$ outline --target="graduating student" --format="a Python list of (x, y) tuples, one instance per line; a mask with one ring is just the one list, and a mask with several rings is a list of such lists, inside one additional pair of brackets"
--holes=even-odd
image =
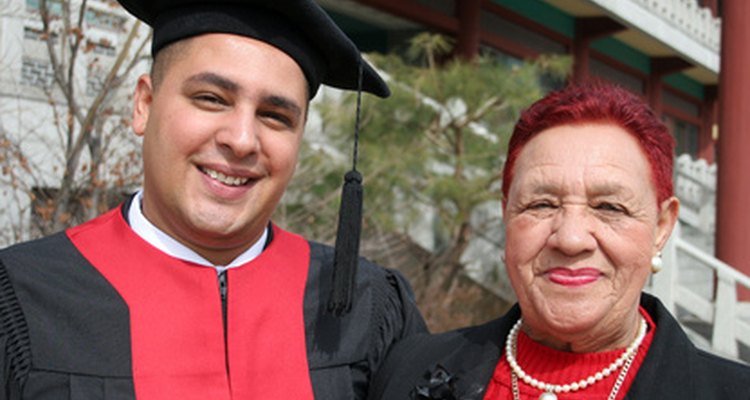
[(273, 224), (270, 218), (294, 172), (310, 101), (321, 84), (387, 97), (389, 90), (352, 43), (313, 0), (192, 1), (188, 0), (119, 0), (127, 10), (154, 28), (152, 72), (139, 78), (135, 92), (133, 130), (143, 138), (144, 188), (116, 209), (92, 221), (40, 240), (16, 245), (0, 252), (0, 365), (2, 369), (0, 399), (166, 399), (170, 400), (277, 399), (349, 399), (365, 397), (369, 383), (391, 345), (406, 336), (426, 329), (401, 275), (358, 258), (359, 177), (355, 169), (348, 174), (345, 189), (354, 199), (344, 200), (342, 225), (354, 230), (340, 230), (336, 249), (308, 241)]

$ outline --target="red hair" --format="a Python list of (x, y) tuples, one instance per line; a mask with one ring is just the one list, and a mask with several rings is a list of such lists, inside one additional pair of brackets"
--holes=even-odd
[(642, 99), (621, 87), (609, 84), (598, 83), (596, 84), (573, 85), (561, 90), (553, 92), (533, 104), (522, 113), (514, 128), (508, 147), (508, 152), (503, 171), (502, 193), (504, 206), (507, 199), (508, 193), (513, 177), (515, 161), (526, 143), (539, 133), (547, 129), (563, 125), (571, 125), (587, 123), (607, 123), (616, 125), (633, 135), (637, 140), (651, 167), (651, 180), (656, 192), (657, 202), (661, 203), (673, 195), (672, 179), (674, 140), (666, 127)]

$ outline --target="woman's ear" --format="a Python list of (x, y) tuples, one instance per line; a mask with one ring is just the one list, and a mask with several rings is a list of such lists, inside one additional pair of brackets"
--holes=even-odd
[(660, 251), (665, 245), (677, 221), (679, 213), (679, 200), (673, 196), (662, 202), (659, 209), (655, 235), (655, 246), (657, 251)]
[(136, 135), (141, 136), (144, 134), (148, 120), (150, 109), (153, 99), (153, 87), (151, 77), (147, 74), (143, 74), (138, 80), (134, 95), (134, 101), (132, 127)]

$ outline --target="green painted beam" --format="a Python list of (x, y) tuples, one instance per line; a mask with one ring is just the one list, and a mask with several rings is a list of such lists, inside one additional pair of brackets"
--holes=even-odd
[(704, 100), (704, 88), (703, 84), (681, 73), (669, 74), (663, 78), (663, 81), (669, 85), (675, 88), (701, 100)]
[(543, 25), (569, 38), (573, 38), (575, 34), (575, 18), (550, 5), (543, 1), (539, 0), (493, 0), (492, 2), (498, 5), (515, 12), (527, 18)]
[[(521, 15), (569, 38), (573, 39), (575, 35), (575, 17), (567, 14), (542, 0), (492, 0), (493, 3)], [(342, 29), (348, 34), (361, 50), (367, 52), (371, 51), (384, 52), (389, 51), (389, 35), (387, 31), (347, 15), (329, 11), (330, 15)], [(630, 46), (616, 39), (610, 37), (596, 40), (591, 43), (592, 48), (647, 75), (651, 72), (649, 56)], [(669, 85), (699, 99), (704, 99), (704, 88), (702, 84), (681, 73), (665, 76), (664, 81)]]
[(650, 74), (650, 57), (634, 48), (616, 39), (610, 37), (596, 40), (591, 43), (591, 47), (598, 51), (615, 59), (646, 74)]

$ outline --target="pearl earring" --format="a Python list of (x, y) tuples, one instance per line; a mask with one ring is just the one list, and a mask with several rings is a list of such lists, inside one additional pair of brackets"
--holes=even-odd
[(663, 260), (661, 254), (661, 252), (657, 252), (657, 254), (653, 256), (651, 260), (651, 264), (652, 272), (655, 274), (661, 271), (663, 266)]

